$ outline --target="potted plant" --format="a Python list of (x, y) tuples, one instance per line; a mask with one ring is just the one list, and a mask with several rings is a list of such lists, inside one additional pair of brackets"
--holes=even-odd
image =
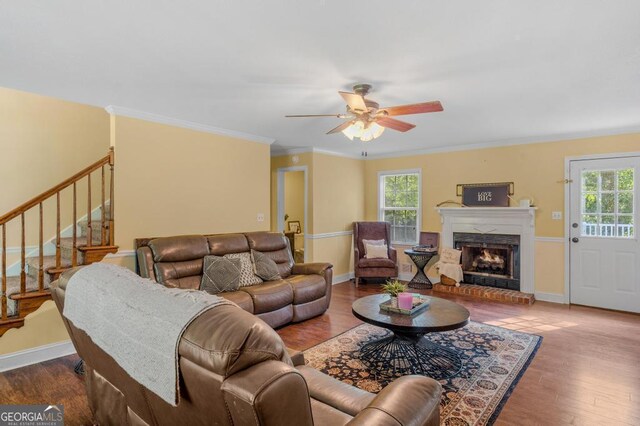
[(392, 306), (397, 306), (397, 298), (398, 294), (404, 292), (407, 288), (406, 284), (405, 284), (395, 278), (394, 280), (388, 280), (382, 287), (383, 292), (388, 293), (391, 298), (391, 302)]

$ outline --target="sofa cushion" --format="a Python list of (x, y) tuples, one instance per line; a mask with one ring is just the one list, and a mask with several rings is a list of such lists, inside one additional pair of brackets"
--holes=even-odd
[(293, 303), (293, 291), (291, 285), (287, 282), (283, 280), (278, 281), (266, 282), (260, 285), (241, 287), (240, 290), (248, 293), (253, 300), (254, 309), (254, 313), (258, 314), (277, 310)]
[(200, 286), (203, 262), (203, 258), (179, 262), (159, 262), (154, 264), (154, 269), (157, 281), (162, 284), (171, 287), (190, 289), (198, 289)]
[(196, 235), (185, 235), (183, 236), (177, 236), (157, 238), (151, 240), (148, 244), (153, 254), (153, 258), (154, 262), (179, 262), (197, 259), (201, 259), (205, 256), (209, 254), (209, 248), (207, 240), (204, 236)]
[(251, 296), (247, 293), (243, 291), (238, 290), (233, 292), (224, 292), (219, 294), (219, 296), (224, 298), (237, 304), (241, 308), (246, 311), (253, 314), (254, 312), (253, 306), (253, 302)]
[(376, 258), (371, 259), (361, 259), (358, 263), (358, 267), (367, 268), (395, 268), (395, 264), (392, 259)]
[(241, 263), (240, 278), (239, 283), (240, 287), (256, 285), (262, 283), (262, 279), (254, 274), (253, 265), (251, 259), (251, 255), (248, 251), (244, 253), (233, 253), (224, 255), (224, 258), (231, 259), (239, 259)]
[(251, 254), (253, 262), (254, 272), (257, 276), (266, 281), (272, 281), (281, 279), (277, 265), (273, 260), (264, 254), (260, 252), (255, 250), (251, 250)]
[(212, 255), (204, 256), (203, 272), (200, 289), (214, 295), (222, 292), (237, 291), (240, 285), (241, 267), (241, 260), (236, 258), (226, 258)]
[(208, 246), (211, 254), (219, 256), (224, 256), (225, 254), (236, 253), (249, 252), (250, 249), (246, 237), (242, 234), (223, 234), (219, 235), (207, 236)]
[(293, 304), (301, 304), (316, 300), (324, 296), (326, 292), (327, 285), (323, 276), (315, 274), (308, 275), (292, 275), (285, 280), (291, 285), (293, 292)]
[(279, 275), (283, 278), (288, 277), (291, 273), (291, 269), (294, 263), (288, 240), (283, 234), (271, 232), (252, 232), (245, 234), (246, 238), (251, 249), (261, 252), (273, 260), (278, 265)]

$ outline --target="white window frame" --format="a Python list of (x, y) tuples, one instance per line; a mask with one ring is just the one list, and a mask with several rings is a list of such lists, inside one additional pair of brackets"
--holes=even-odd
[[(422, 179), (421, 168), (415, 169), (406, 169), (398, 170), (378, 171), (378, 220), (383, 222), (384, 214), (383, 216), (384, 194), (384, 177), (389, 176), (416, 174), (418, 175), (418, 206), (415, 210), (417, 211), (416, 222), (416, 234), (414, 242), (401, 242), (391, 241), (392, 244), (399, 245), (414, 245), (418, 243), (421, 230), (422, 208)], [(411, 210), (414, 208), (408, 208), (385, 208), (385, 210)]]

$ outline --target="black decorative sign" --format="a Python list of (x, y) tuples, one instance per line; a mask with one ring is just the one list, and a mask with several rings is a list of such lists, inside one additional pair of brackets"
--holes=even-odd
[(513, 195), (514, 191), (513, 182), (504, 182), (502, 183), (489, 183), (467, 184), (459, 184), (456, 189), (457, 195), (462, 197), (462, 204), (466, 206), (508, 207), (509, 207), (509, 195)]

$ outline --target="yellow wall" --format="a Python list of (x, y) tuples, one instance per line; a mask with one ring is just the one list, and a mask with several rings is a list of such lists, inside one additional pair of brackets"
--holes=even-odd
[(69, 338), (61, 317), (53, 301), (46, 301), (39, 309), (25, 317), (25, 323), (23, 327), (9, 330), (0, 338), (0, 355), (7, 354), (40, 346), (68, 340)]
[(313, 184), (314, 202), (313, 206), (314, 214), (314, 223), (313, 234), (328, 233), (339, 231), (352, 231), (352, 223), (364, 218), (365, 183), (364, 176), (365, 162), (361, 160), (328, 155), (324, 154), (314, 153), (313, 158), (314, 167)]
[[(0, 180), (2, 187), (0, 194), (0, 216), (54, 186), (107, 155), (109, 146), (109, 116), (103, 109), (0, 87)], [(47, 302), (37, 311), (27, 316), (25, 324), (22, 328), (10, 330), (0, 338), (0, 355), (65, 340), (68, 336), (53, 302)], [(46, 242), (55, 235), (55, 200), (44, 203), (44, 218), (43, 237)], [(26, 245), (38, 245), (38, 213), (37, 208), (25, 215), (26, 235)], [(72, 225), (71, 189), (61, 195), (61, 228)], [(19, 236), (20, 222), (16, 219), (7, 225), (7, 247), (19, 247), (21, 241)], [(86, 214), (86, 181), (77, 187), (78, 199), (78, 218)], [(93, 178), (93, 207), (97, 207), (99, 179)], [(19, 255), (9, 253), (7, 257), (8, 266), (18, 259)]]
[(352, 250), (352, 235), (327, 236), (327, 234), (352, 230), (352, 223), (364, 217), (364, 195), (365, 161), (318, 153), (295, 154), (298, 160), (295, 164), (291, 155), (271, 158), (272, 184), (272, 230), (277, 230), (277, 171), (281, 168), (295, 166), (307, 166), (309, 191), (308, 200), (308, 207), (306, 257), (306, 262), (331, 262), (334, 266), (334, 276), (343, 275), (353, 271)]
[[(441, 228), (440, 218), (435, 208), (436, 204), (446, 200), (461, 201), (456, 195), (456, 184), (482, 182), (514, 182), (516, 200), (523, 198), (533, 198), (538, 209), (536, 213), (536, 235), (544, 237), (563, 237), (564, 220), (551, 220), (551, 211), (564, 211), (564, 194), (565, 184), (557, 182), (564, 180), (564, 157), (605, 153), (640, 151), (640, 134), (635, 134), (611, 136), (473, 150), (408, 156), (395, 158), (369, 160), (365, 162), (366, 187), (365, 214), (367, 220), (377, 220), (378, 194), (377, 175), (378, 171), (422, 168), (422, 230), (439, 232)], [(564, 294), (564, 243), (537, 241), (536, 246), (536, 291), (560, 294)]]
[[(300, 221), (301, 230), (304, 231), (304, 171), (291, 171), (284, 174), (284, 185), (285, 193), (284, 195), (285, 213), (289, 215), (287, 221)], [(289, 230), (285, 221), (285, 228)]]
[[(109, 146), (109, 116), (103, 109), (0, 87), (0, 176), (2, 187), (0, 202), (0, 216), (54, 186), (107, 155)], [(55, 198), (44, 203), (44, 241), (55, 236)], [(26, 245), (37, 245), (39, 216), (37, 207), (26, 214)], [(61, 193), (61, 223), (62, 229), (72, 223), (71, 189)], [(7, 224), (7, 247), (20, 247), (20, 219), (15, 219)], [(86, 214), (86, 181), (78, 187), (78, 218)], [(93, 207), (97, 206), (99, 179), (94, 175)], [(8, 256), (8, 266), (17, 259), (18, 255)]]
[[(125, 117), (115, 117), (115, 148), (116, 152), (115, 193), (116, 242), (122, 250), (133, 250), (134, 238), (144, 237), (268, 230), (270, 221), (269, 173), (270, 151), (268, 145)], [(264, 222), (257, 222), (257, 216), (260, 212), (266, 216)]]
[[(215, 233), (268, 230), (270, 221), (269, 208), (269, 145), (262, 144), (122, 117), (111, 117), (111, 128), (116, 134), (110, 135), (110, 117), (105, 113), (101, 128), (104, 133), (99, 139), (102, 143), (101, 156), (105, 154), (111, 139), (116, 148), (115, 197), (114, 203), (116, 243), (125, 254), (107, 258), (107, 262), (118, 264), (134, 269), (135, 261), (131, 253), (134, 238), (139, 237), (200, 233)], [(0, 355), (69, 339), (57, 310), (51, 301), (29, 316), (25, 327), (8, 331), (0, 340)], [(257, 213), (265, 213), (265, 222), (257, 222)]]

